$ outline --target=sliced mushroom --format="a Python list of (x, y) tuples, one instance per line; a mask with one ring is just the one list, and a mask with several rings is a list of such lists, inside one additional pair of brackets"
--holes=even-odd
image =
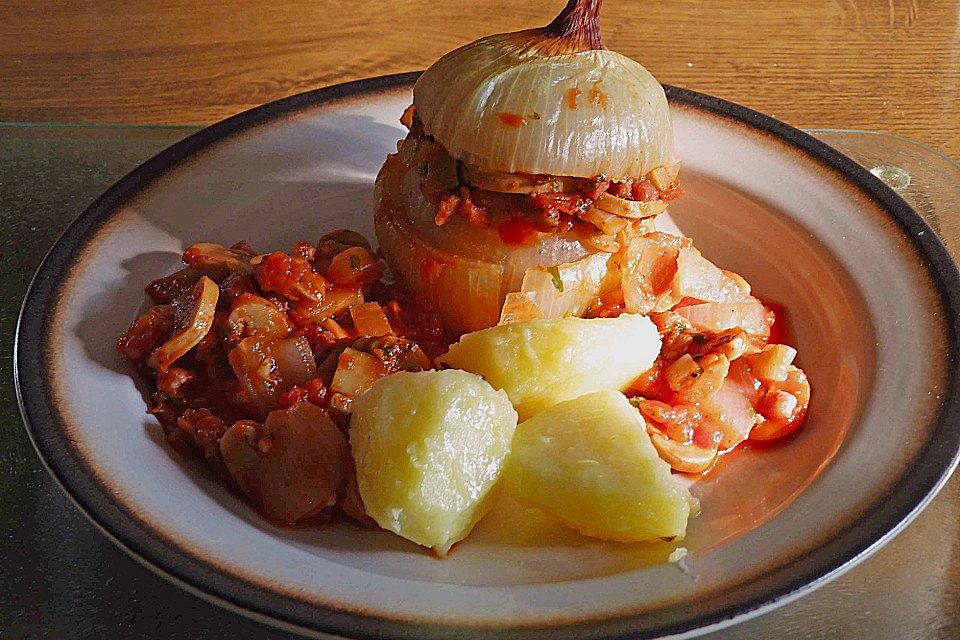
[(691, 443), (687, 444), (679, 443), (656, 431), (651, 430), (650, 435), (653, 444), (661, 458), (675, 470), (687, 473), (700, 473), (710, 468), (714, 463), (718, 454), (718, 447), (709, 448), (701, 447)]
[(276, 292), (290, 301), (305, 305), (314, 305), (322, 302), (327, 286), (326, 280), (316, 272), (308, 261), (299, 255), (289, 255), (282, 252), (276, 252), (258, 257), (253, 260), (253, 275), (261, 289), (266, 292)]
[(141, 361), (159, 344), (169, 335), (173, 327), (174, 311), (170, 305), (159, 305), (151, 308), (135, 320), (122, 335), (117, 342), (117, 349), (120, 354), (133, 361)]
[(191, 268), (186, 268), (167, 276), (151, 281), (144, 290), (155, 302), (167, 305), (194, 286), (203, 274)]
[(644, 202), (629, 200), (617, 197), (609, 193), (601, 193), (593, 206), (601, 210), (626, 218), (647, 218), (657, 216), (666, 209), (666, 203), (662, 200), (656, 200)]
[(376, 522), (366, 513), (365, 507), (361, 496), (359, 490), (355, 467), (353, 463), (352, 459), (349, 455), (346, 460), (349, 463), (339, 490), (338, 507), (349, 517), (362, 524), (370, 526), (376, 526)]
[(220, 457), (219, 441), (228, 429), (228, 424), (207, 409), (189, 409), (176, 421), (182, 435), (187, 438), (191, 445), (201, 453), (206, 461), (217, 462)]
[(317, 376), (316, 362), (308, 341), (303, 335), (279, 340), (265, 340), (255, 337), (243, 339), (228, 355), (228, 361), (243, 390), (263, 415), (276, 408), (280, 395), (296, 385), (300, 385)]
[(370, 387), (374, 382), (388, 373), (383, 366), (383, 362), (374, 355), (352, 348), (347, 348), (340, 354), (337, 368), (330, 389), (335, 394), (339, 393), (352, 398), (358, 395)]
[(318, 243), (313, 263), (314, 269), (325, 274), (333, 258), (347, 249), (354, 247), (360, 247), (372, 252), (371, 244), (360, 234), (346, 229), (341, 229), (325, 234)]
[(251, 252), (246, 250), (240, 245), (230, 248), (215, 243), (202, 242), (191, 245), (183, 252), (183, 260), (186, 265), (215, 280), (220, 281), (231, 273), (247, 274), (252, 272), (252, 266), (250, 261), (255, 255)]
[(175, 300), (170, 306), (173, 312), (172, 327), (170, 337), (150, 354), (148, 361), (149, 366), (161, 373), (165, 372), (171, 364), (200, 342), (212, 326), (220, 289), (210, 278), (203, 276), (192, 289)]
[(264, 298), (250, 293), (243, 293), (234, 301), (227, 321), (232, 333), (231, 338), (237, 341), (254, 336), (267, 339), (285, 338), (290, 333), (291, 327), (286, 315), (279, 310), (276, 305)]
[(372, 250), (371, 246), (366, 238), (361, 234), (355, 231), (348, 229), (338, 229), (325, 234), (318, 243), (318, 246), (335, 243), (344, 248), (355, 246), (364, 248), (368, 250)]
[(270, 412), (264, 424), (247, 420), (236, 422), (220, 439), (220, 451), (225, 465), (231, 477), (263, 514), (285, 524), (291, 524), (315, 514), (336, 502), (338, 489), (349, 466), (349, 448), (345, 437), (325, 411), (307, 402), (302, 402), (287, 410)]

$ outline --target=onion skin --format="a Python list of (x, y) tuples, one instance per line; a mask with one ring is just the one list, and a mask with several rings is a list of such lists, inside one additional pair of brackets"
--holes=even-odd
[(662, 86), (638, 63), (613, 51), (599, 49), (598, 2), (570, 2), (559, 18), (546, 28), (489, 36), (447, 54), (425, 71), (414, 87), (414, 106), (426, 130), (457, 159), (488, 171), (517, 172), (593, 178), (602, 175), (615, 181), (643, 176), (656, 167), (676, 164), (669, 109)]

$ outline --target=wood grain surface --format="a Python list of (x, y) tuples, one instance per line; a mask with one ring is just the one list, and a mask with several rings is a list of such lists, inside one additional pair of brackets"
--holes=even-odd
[[(442, 53), (485, 34), (546, 24), (563, 4), (563, 0), (365, 0), (344, 1), (180, 0), (39, 0), (32, 2), (0, 1), (0, 121), (106, 123), (209, 123), (258, 104), (316, 87), (370, 76), (425, 68)], [(841, 127), (894, 131), (932, 145), (957, 158), (960, 152), (960, 2), (907, 0), (812, 0), (803, 2), (606, 0), (603, 21), (605, 45), (641, 61), (660, 81), (695, 89), (750, 106), (798, 126)]]

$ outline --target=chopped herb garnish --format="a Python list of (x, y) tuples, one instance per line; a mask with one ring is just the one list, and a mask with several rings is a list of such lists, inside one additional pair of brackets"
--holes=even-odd
[(351, 268), (355, 270), (360, 268), (361, 262), (359, 255), (350, 255), (350, 264)]
[(564, 293), (564, 285), (562, 280), (560, 274), (559, 270), (557, 266), (552, 266), (547, 268), (548, 274), (549, 272), (551, 276), (553, 281), (554, 286), (560, 293)]

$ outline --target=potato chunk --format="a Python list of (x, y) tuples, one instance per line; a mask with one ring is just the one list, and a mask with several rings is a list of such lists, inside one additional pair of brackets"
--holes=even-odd
[(648, 318), (638, 315), (624, 314), (615, 318), (582, 319), (574, 317), (511, 323), (464, 335), (441, 359), (442, 363), (481, 375), (496, 388), (505, 390), (523, 420), (557, 403), (603, 389), (623, 389), (652, 366), (660, 348), (660, 337), (654, 324)]
[(619, 391), (605, 390), (560, 403), (518, 426), (504, 474), (506, 488), (518, 500), (557, 516), (568, 525), (586, 535), (624, 542), (644, 541), (683, 536), (694, 500), (687, 490), (672, 478), (669, 465), (660, 459), (650, 440), (642, 416)]
[(381, 527), (444, 555), (454, 543), (464, 538), (489, 507), (489, 499), (501, 473), (517, 423), (517, 415), (504, 391), (498, 391), (477, 375), (457, 370), (400, 372), (379, 380), (354, 401), (350, 432), (350, 439), (360, 493), (367, 512)]

